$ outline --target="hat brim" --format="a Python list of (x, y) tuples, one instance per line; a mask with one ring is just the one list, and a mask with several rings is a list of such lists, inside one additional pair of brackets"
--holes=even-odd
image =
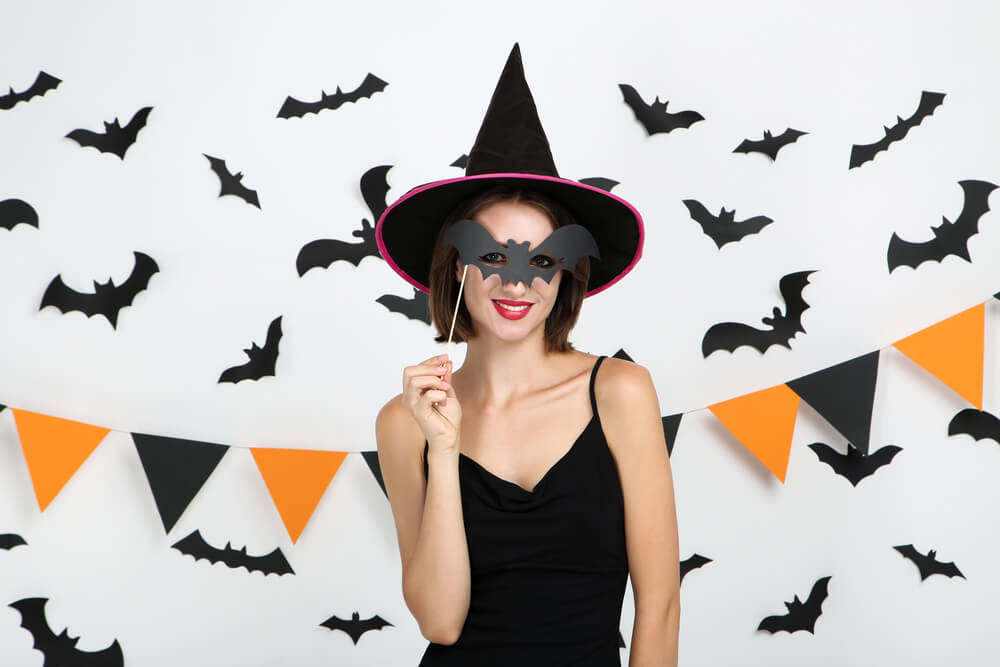
[(468, 176), (432, 182), (412, 189), (384, 210), (376, 225), (376, 239), (379, 252), (391, 268), (417, 289), (428, 293), (430, 264), (439, 230), (445, 219), (460, 202), (490, 187), (505, 185), (536, 191), (557, 201), (567, 208), (578, 223), (586, 227), (597, 241), (601, 259), (591, 258), (591, 273), (586, 296), (592, 296), (610, 287), (629, 273), (641, 257), (644, 240), (643, 221), (638, 211), (625, 200), (605, 190), (567, 179), (541, 175), (520, 173), (496, 173)]

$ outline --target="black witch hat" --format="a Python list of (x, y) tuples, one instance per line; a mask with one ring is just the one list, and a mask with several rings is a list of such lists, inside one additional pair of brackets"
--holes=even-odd
[(436, 181), (412, 189), (385, 210), (376, 225), (376, 240), (381, 255), (394, 270), (416, 288), (428, 293), (430, 265), (438, 232), (446, 217), (463, 201), (497, 185), (506, 185), (539, 192), (559, 202), (567, 208), (578, 223), (586, 227), (598, 244), (601, 259), (591, 258), (591, 272), (586, 296), (591, 296), (611, 286), (631, 270), (641, 256), (644, 237), (642, 218), (634, 207), (619, 197), (599, 188), (559, 177), (534, 101), (525, 79), (519, 46), (515, 43), (494, 92), (473, 148), (469, 155), (464, 177)]

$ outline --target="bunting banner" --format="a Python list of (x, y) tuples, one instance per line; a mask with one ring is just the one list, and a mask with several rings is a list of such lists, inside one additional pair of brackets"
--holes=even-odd
[(758, 458), (780, 481), (784, 483), (800, 396), (783, 384), (708, 406), (712, 412), (740, 442)]
[(388, 498), (386, 489), (376, 449), (362, 452), (363, 457), (365, 461), (380, 487), (383, 493)]

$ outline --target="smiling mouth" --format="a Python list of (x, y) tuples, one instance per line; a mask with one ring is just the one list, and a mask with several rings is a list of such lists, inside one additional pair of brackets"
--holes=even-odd
[(529, 310), (534, 304), (530, 302), (522, 302), (499, 300), (493, 300), (493, 302), (498, 314), (506, 319), (513, 320), (520, 319), (526, 316)]

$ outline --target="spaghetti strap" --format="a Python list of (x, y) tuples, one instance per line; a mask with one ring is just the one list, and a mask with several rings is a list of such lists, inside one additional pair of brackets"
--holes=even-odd
[(606, 355), (601, 355), (595, 363), (592, 372), (590, 379), (590, 400), (594, 417), (598, 417), (596, 398), (595, 393), (595, 383), (597, 371)]

